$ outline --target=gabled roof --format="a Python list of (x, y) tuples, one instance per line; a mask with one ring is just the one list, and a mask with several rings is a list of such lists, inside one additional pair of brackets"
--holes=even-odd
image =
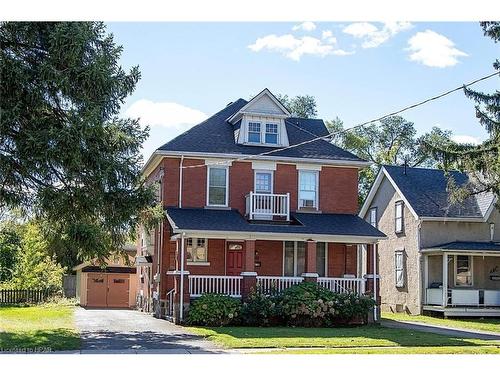
[[(228, 118), (236, 113), (248, 103), (245, 99), (239, 99), (206, 120), (158, 148), (157, 153), (162, 154), (170, 152), (186, 153), (215, 154), (236, 156), (255, 155), (277, 149), (275, 147), (255, 146), (244, 145), (236, 143), (234, 133), (238, 126), (228, 122)], [(342, 161), (362, 165), (369, 165), (366, 161), (332, 144), (326, 140), (320, 139), (295, 147), (274, 152), (268, 155), (274, 158), (299, 158)], [(327, 135), (328, 131), (322, 119), (308, 119), (289, 117), (284, 120), (290, 145), (299, 144), (317, 137)]]
[(175, 233), (188, 232), (200, 232), (226, 235), (232, 233), (245, 233), (248, 238), (262, 238), (258, 236), (272, 235), (287, 238), (292, 235), (301, 236), (326, 236), (365, 239), (368, 241), (374, 241), (385, 238), (384, 234), (356, 215), (348, 214), (321, 214), (291, 213), (295, 224), (249, 223), (237, 210), (192, 208), (179, 208), (171, 207), (166, 210), (167, 217)]
[(240, 109), (229, 117), (227, 122), (234, 123), (240, 119), (242, 114), (247, 113), (252, 113), (252, 106), (259, 101), (267, 99), (268, 103), (269, 114), (276, 115), (284, 117), (290, 117), (291, 114), (287, 108), (266, 88), (263, 90), (249, 101)]
[[(448, 177), (443, 170), (426, 168), (415, 168), (383, 165), (360, 212), (360, 216), (364, 217), (381, 183), (383, 178), (387, 178), (404, 201), (414, 216), (425, 220), (440, 219), (467, 221), (486, 221), (493, 207), (495, 199), (493, 193), (488, 193), (472, 196), (460, 203), (451, 203), (448, 188)], [(457, 185), (462, 186), (469, 181), (466, 174), (456, 171), (448, 171), (449, 176), (453, 178)]]

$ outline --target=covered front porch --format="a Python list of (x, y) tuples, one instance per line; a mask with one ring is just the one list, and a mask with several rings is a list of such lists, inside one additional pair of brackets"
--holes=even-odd
[(445, 316), (500, 316), (500, 245), (490, 242), (456, 242), (422, 250), (424, 261), (424, 297), (423, 310), (441, 312)]

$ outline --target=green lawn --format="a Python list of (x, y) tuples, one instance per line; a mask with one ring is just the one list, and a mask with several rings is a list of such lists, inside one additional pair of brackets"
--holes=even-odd
[[(463, 339), (423, 332), (411, 331), (413, 330), (387, 328), (375, 325), (361, 327), (345, 328), (302, 328), (280, 327), (265, 328), (253, 327), (189, 328), (195, 333), (200, 334), (227, 348), (328, 348), (327, 353), (377, 353), (381, 352), (418, 353), (489, 352), (499, 353), (500, 341), (490, 341), (470, 339)], [(310, 349), (297, 352), (314, 353)], [(318, 352), (326, 352), (323, 349)]]
[(402, 313), (382, 313), (382, 319), (407, 322), (417, 322), (454, 328), (459, 328), (495, 332), (500, 333), (500, 319), (486, 318), (483, 319), (479, 318), (446, 318), (448, 319), (430, 317), (421, 315), (410, 315)]
[(75, 329), (73, 319), (73, 312), (74, 306), (62, 303), (53, 303), (36, 306), (22, 307), (0, 307), (0, 350), (67, 350), (78, 349), (80, 346), (79, 332)]
[(314, 349), (304, 350), (306, 349), (291, 350), (269, 351), (265, 354), (500, 354), (500, 347), (496, 346), (451, 346), (447, 347), (402, 347), (358, 348), (344, 348), (322, 349)]

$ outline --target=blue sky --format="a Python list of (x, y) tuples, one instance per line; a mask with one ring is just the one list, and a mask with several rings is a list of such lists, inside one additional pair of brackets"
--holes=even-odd
[[(296, 23), (280, 22), (276, 23), (109, 23), (108, 30), (114, 34), (116, 42), (124, 46), (121, 63), (126, 68), (138, 64), (143, 75), (135, 91), (127, 100), (122, 110), (124, 114), (140, 118), (151, 126), (150, 138), (144, 145), (143, 153), (146, 159), (159, 146), (240, 97), (247, 99), (267, 86), (272, 92), (292, 95), (311, 94), (317, 99), (319, 117), (325, 120), (339, 116), (348, 127), (385, 114), (493, 72), (492, 63), (499, 55), (500, 49), (491, 39), (484, 37), (478, 23), (362, 23), (344, 22)], [(484, 139), (486, 134), (476, 121), (472, 102), (458, 92), (443, 99), (405, 113), (403, 117), (414, 122), (419, 133), (423, 133), (436, 126), (451, 130), (457, 136), (468, 136), (478, 140)], [(474, 87), (488, 92), (498, 88), (498, 78), (487, 81)]]

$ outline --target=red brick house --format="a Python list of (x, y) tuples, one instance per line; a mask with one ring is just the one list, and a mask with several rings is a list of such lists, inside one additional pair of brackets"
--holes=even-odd
[(358, 172), (367, 162), (319, 137), (327, 136), (328, 132), (323, 120), (296, 118), (266, 89), (249, 101), (239, 99), (193, 128), (157, 149), (144, 166), (143, 172), (150, 183), (158, 183), (158, 196), (165, 209), (165, 219), (159, 228), (151, 234), (142, 233), (138, 251), (138, 306), (147, 311), (155, 310), (157, 315), (175, 316), (176, 320), (182, 320), (184, 313), (178, 306), (188, 307), (190, 300), (206, 292), (224, 293), (238, 298), (243, 297), (253, 288), (267, 288), (273, 286), (281, 289), (305, 280), (315, 281), (335, 291), (363, 293), (372, 290), (372, 282), (366, 285), (366, 276), (373, 276), (370, 247), (386, 236), (358, 216)]

